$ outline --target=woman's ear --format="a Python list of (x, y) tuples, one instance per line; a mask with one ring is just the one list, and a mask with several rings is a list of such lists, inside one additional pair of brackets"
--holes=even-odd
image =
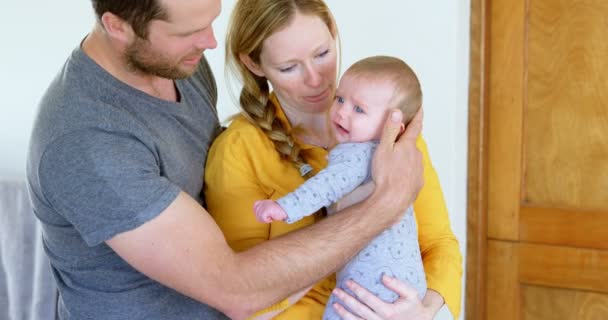
[(265, 77), (265, 74), (259, 65), (259, 64), (255, 63), (247, 54), (241, 53), (239, 56), (240, 61), (246, 66), (248, 70), (249, 70), (256, 75), (260, 77)]
[(101, 23), (104, 29), (110, 38), (117, 40), (123, 43), (131, 43), (134, 38), (136, 37), (135, 33), (130, 24), (125, 21), (116, 15), (109, 12), (105, 12), (101, 18)]

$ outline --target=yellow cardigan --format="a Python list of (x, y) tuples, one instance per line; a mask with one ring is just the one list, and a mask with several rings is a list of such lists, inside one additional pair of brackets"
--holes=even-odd
[[(296, 189), (304, 180), (292, 163), (281, 159), (272, 142), (257, 128), (242, 116), (238, 116), (231, 124), (214, 142), (208, 155), (205, 172), (205, 186), (204, 193), (208, 210), (222, 230), (230, 246), (237, 251), (243, 251), (264, 241), (312, 224), (320, 217), (316, 215), (307, 217), (293, 224), (278, 222), (263, 224), (256, 221), (253, 211), (253, 202), (262, 199), (277, 199)], [(460, 312), (462, 261), (457, 240), (451, 229), (443, 196), (437, 175), (430, 161), (425, 141), (420, 137), (417, 141), (417, 146), (423, 154), (425, 184), (414, 204), (414, 209), (419, 231), (419, 239), (428, 286), (441, 294), (454, 317), (458, 317)], [(315, 285), (301, 300), (278, 315), (275, 319), (321, 319), (325, 305), (335, 284), (335, 277), (331, 276)], [(303, 144), (301, 152), (305, 160), (312, 166), (315, 173), (326, 166), (327, 151), (320, 147)], [(275, 96), (271, 94), (271, 99), (274, 103), (277, 116), (287, 129), (291, 127)], [(288, 303), (285, 301), (273, 308), (280, 308)]]

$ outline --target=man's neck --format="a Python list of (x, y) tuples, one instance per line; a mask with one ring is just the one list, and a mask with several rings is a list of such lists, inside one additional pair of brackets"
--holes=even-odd
[(83, 51), (93, 60), (106, 71), (122, 82), (136, 89), (144, 92), (152, 96), (163, 100), (174, 101), (178, 101), (178, 94), (173, 80), (147, 74), (140, 73), (129, 70), (123, 57), (123, 48), (120, 48), (103, 34), (103, 31), (96, 27), (85, 39), (81, 45)]

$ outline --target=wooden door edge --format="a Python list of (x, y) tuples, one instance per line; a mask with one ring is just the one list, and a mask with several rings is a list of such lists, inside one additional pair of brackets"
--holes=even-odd
[(489, 0), (471, 0), (470, 35), (470, 68), (469, 91), (468, 166), (467, 219), (466, 273), (465, 310), (465, 320), (481, 320), (486, 318), (486, 285), (487, 225), (487, 198), (486, 194), (487, 186), (487, 154), (486, 142), (487, 132), (486, 128), (487, 116), (485, 105), (487, 95), (488, 53), (488, 10)]

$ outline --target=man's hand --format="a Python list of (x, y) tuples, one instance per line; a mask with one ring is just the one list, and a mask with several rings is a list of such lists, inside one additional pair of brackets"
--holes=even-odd
[(402, 213), (412, 204), (423, 185), (423, 174), (422, 155), (417, 149), (415, 143), (422, 130), (423, 111), (420, 109), (400, 137), (402, 126), (402, 113), (397, 110), (392, 110), (386, 122), (380, 142), (374, 156), (372, 164), (372, 177), (375, 183), (376, 187), (371, 197), (376, 201), (382, 201), (386, 204), (388, 213), (399, 214), (393, 218), (398, 220)]

